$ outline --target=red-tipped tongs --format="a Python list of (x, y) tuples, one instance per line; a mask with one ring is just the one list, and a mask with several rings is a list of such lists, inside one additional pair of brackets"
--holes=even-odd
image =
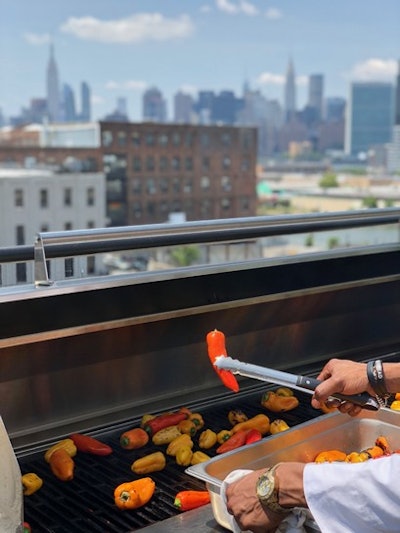
[[(228, 357), (225, 346), (225, 337), (223, 333), (217, 330), (210, 332), (207, 336), (208, 355), (215, 370), (220, 377), (225, 386), (226, 386), (235, 392), (239, 392), (239, 385), (234, 375), (235, 374), (292, 388), (312, 394), (321, 381), (310, 377), (294, 374), (243, 362)], [(378, 410), (380, 406), (377, 400), (366, 392), (354, 395), (335, 394), (331, 397), (341, 401), (348, 401), (369, 410)]]

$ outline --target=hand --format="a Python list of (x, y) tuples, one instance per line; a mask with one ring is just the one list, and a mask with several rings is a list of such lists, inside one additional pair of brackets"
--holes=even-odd
[(228, 512), (234, 516), (241, 530), (245, 531), (249, 530), (255, 533), (263, 533), (274, 532), (277, 527), (286, 515), (278, 514), (266, 509), (261, 505), (256, 493), (256, 484), (258, 479), (265, 469), (255, 471), (228, 485), (226, 490), (227, 506)]
[[(366, 364), (347, 360), (331, 359), (323, 368), (318, 377), (322, 382), (315, 390), (311, 403), (316, 408), (320, 408), (321, 404), (327, 400), (329, 396), (339, 393), (346, 395), (358, 394), (366, 391), (374, 396), (374, 392), (369, 384), (366, 369)], [(349, 402), (343, 402), (337, 407), (341, 412), (349, 414), (351, 416), (355, 416), (361, 412), (362, 407)]]

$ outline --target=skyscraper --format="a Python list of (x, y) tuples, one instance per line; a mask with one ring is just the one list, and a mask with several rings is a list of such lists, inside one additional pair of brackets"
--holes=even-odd
[(184, 124), (191, 124), (193, 117), (193, 111), (194, 101), (192, 96), (181, 91), (178, 91), (174, 96), (174, 122)]
[(64, 83), (63, 88), (63, 97), (62, 101), (63, 115), (63, 120), (66, 122), (74, 122), (76, 119), (76, 115), (75, 96), (73, 90), (70, 85)]
[(395, 96), (395, 120), (392, 137), (392, 142), (388, 144), (387, 151), (387, 169), (391, 172), (400, 172), (400, 59), (398, 62), (398, 71), (396, 79)]
[(346, 117), (345, 146), (345, 153), (358, 156), (361, 153), (367, 153), (370, 148), (375, 145), (382, 145), (391, 141), (394, 121), (394, 92), (392, 84), (380, 82), (355, 82), (351, 84)]
[(86, 122), (90, 121), (91, 119), (91, 97), (89, 85), (85, 82), (83, 81), (81, 84), (81, 121)]
[(52, 43), (50, 46), (50, 55), (48, 64), (47, 69), (47, 102), (48, 118), (50, 122), (56, 122), (60, 120), (61, 116), (60, 93), (59, 85), (58, 70), (56, 62), (54, 56), (54, 47)]
[(308, 106), (314, 110), (316, 114), (316, 118), (321, 121), (323, 113), (323, 91), (324, 79), (322, 74), (311, 74), (309, 77), (309, 87)]
[(143, 96), (143, 121), (166, 122), (166, 103), (160, 90), (155, 87), (153, 87), (146, 90)]
[(286, 74), (285, 92), (284, 97), (284, 105), (286, 121), (291, 121), (295, 117), (296, 109), (296, 97), (295, 74), (294, 67), (292, 59), (290, 57), (289, 61)]

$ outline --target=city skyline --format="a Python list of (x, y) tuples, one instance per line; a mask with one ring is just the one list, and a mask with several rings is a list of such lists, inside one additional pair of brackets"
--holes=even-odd
[(324, 97), (340, 96), (347, 98), (351, 81), (395, 81), (400, 44), (398, 25), (400, 18), (400, 3), (396, 0), (352, 0), (351, 5), (343, 0), (339, 0), (333, 6), (314, 0), (304, 0), (299, 7), (289, 0), (277, 2), (234, 0), (191, 0), (183, 5), (179, 1), (138, 0), (133, 7), (128, 0), (121, 0), (116, 7), (112, 2), (78, 2), (74, 0), (57, 6), (47, 0), (41, 1), (41, 9), (26, 0), (3, 0), (0, 27), (0, 60), (3, 82), (0, 86), (0, 108), (5, 116), (16, 115), (34, 98), (46, 97), (45, 76), (50, 46), (54, 47), (61, 85), (67, 83), (77, 92), (82, 79), (91, 86), (93, 119), (98, 119), (115, 109), (118, 98), (126, 98), (130, 120), (141, 120), (143, 91), (154, 85), (165, 95), (169, 119), (173, 114), (173, 97), (179, 90), (195, 95), (200, 90), (231, 90), (240, 96), (244, 82), (270, 99), (277, 99), (283, 106), (285, 80), (288, 61), (293, 61), (296, 78), (297, 109), (307, 104), (309, 75), (324, 74)]

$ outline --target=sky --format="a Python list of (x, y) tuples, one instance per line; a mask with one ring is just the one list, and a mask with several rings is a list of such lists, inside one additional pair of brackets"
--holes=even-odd
[(22, 107), (28, 107), (32, 97), (46, 97), (46, 71), (51, 43), (53, 43), (60, 82), (69, 84), (75, 92), (79, 109), (79, 84), (85, 80), (91, 88), (93, 118), (98, 119), (115, 110), (117, 98), (127, 98), (129, 120), (141, 120), (142, 96), (145, 88), (156, 87), (162, 91), (167, 101), (168, 116), (173, 117), (172, 96), (180, 90), (195, 95), (200, 90), (233, 90), (238, 97), (242, 95), (244, 81), (270, 99), (277, 99), (283, 104), (284, 82), (289, 57), (294, 63), (299, 108), (307, 104), (307, 77), (318, 72), (324, 75), (326, 97), (342, 96), (346, 98), (352, 81), (385, 81), (394, 82), (400, 57), (400, 0), (65, 0), (0, 0), (0, 108), (6, 117), (19, 114)]

